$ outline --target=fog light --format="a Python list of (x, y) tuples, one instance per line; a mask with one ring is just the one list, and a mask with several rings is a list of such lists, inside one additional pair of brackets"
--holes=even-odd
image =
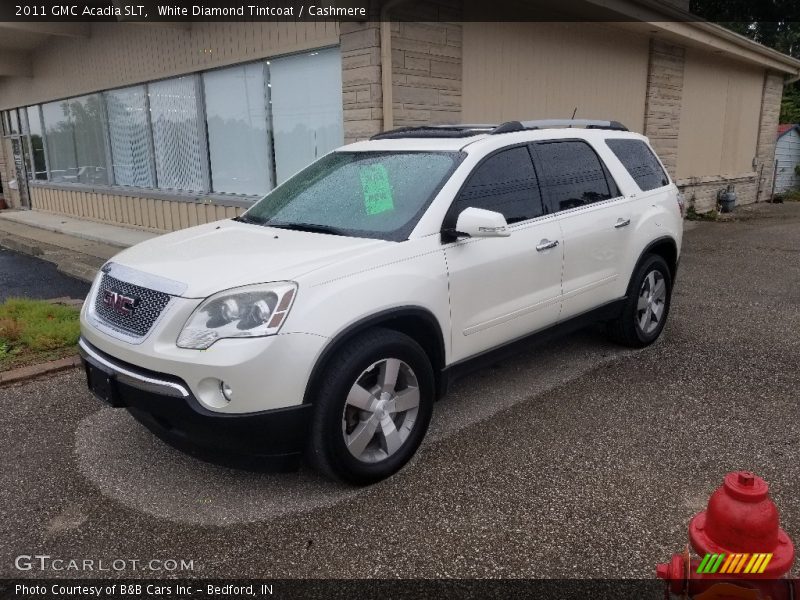
[(229, 403), (232, 399), (233, 391), (231, 387), (225, 382), (221, 382), (220, 385), (221, 392)]

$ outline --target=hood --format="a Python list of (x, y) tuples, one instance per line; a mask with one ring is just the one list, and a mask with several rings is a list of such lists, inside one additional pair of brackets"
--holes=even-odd
[(112, 262), (143, 272), (186, 284), (187, 288), (181, 295), (190, 298), (204, 298), (219, 291), (244, 285), (273, 281), (292, 280), (312, 271), (390, 243), (386, 241), (280, 229), (226, 220), (195, 227), (157, 237), (129, 248), (114, 257)]

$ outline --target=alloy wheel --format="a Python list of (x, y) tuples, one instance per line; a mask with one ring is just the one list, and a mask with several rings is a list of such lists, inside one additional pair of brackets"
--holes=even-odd
[(657, 270), (653, 270), (648, 273), (643, 282), (638, 295), (636, 315), (636, 321), (641, 331), (646, 335), (651, 335), (659, 326), (664, 316), (667, 294), (666, 284), (663, 274)]
[(415, 425), (420, 403), (420, 393), (416, 375), (408, 364), (397, 358), (387, 358), (374, 363), (360, 374), (348, 393), (342, 417), (342, 430), (346, 447), (355, 458), (363, 462), (374, 463), (384, 460), (395, 454), (408, 439)]

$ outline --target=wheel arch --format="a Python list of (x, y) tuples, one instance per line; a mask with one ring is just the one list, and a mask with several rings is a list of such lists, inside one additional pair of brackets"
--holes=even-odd
[(406, 334), (419, 344), (430, 359), (434, 374), (437, 392), (441, 389), (445, 359), (445, 350), (444, 339), (441, 327), (433, 313), (424, 308), (416, 306), (403, 306), (382, 311), (359, 320), (337, 334), (325, 347), (313, 367), (307, 383), (303, 401), (304, 405), (312, 403), (317, 391), (320, 379), (330, 361), (335, 355), (337, 350), (356, 336), (371, 328), (382, 327)]
[(677, 271), (679, 254), (676, 240), (670, 236), (663, 236), (652, 241), (643, 249), (638, 258), (630, 275), (627, 294), (631, 293), (630, 287), (634, 276), (645, 257), (649, 255), (657, 255), (664, 259), (670, 271), (670, 278), (674, 282)]

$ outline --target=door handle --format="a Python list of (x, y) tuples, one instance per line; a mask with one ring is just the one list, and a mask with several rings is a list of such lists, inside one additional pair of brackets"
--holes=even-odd
[(544, 239), (536, 246), (536, 250), (540, 252), (556, 247), (559, 243), (557, 240), (553, 241), (546, 239)]
[(631, 221), (630, 217), (627, 219), (619, 218), (613, 227), (618, 229), (630, 225)]

